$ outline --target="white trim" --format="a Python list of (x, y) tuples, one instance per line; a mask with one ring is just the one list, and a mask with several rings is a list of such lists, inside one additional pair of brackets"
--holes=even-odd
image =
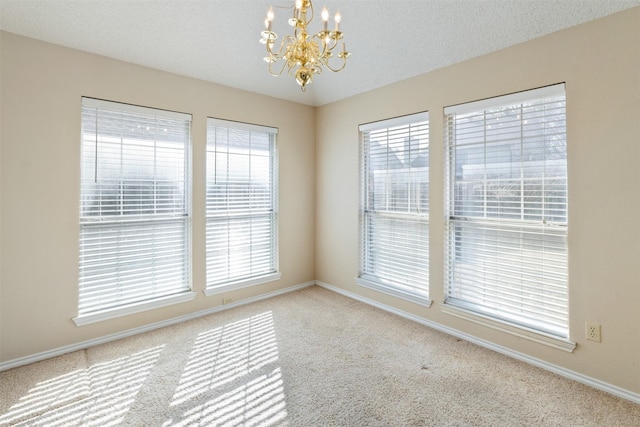
[(216, 126), (228, 128), (238, 129), (247, 131), (260, 132), (264, 132), (274, 134), (278, 134), (278, 128), (267, 126), (248, 123), (228, 120), (209, 117), (207, 117), (207, 126), (211, 125)]
[(408, 125), (416, 122), (420, 122), (429, 120), (429, 112), (420, 112), (416, 113), (398, 117), (372, 122), (359, 125), (359, 131), (362, 132), (377, 130), (394, 127)]
[(186, 120), (190, 122), (192, 121), (192, 115), (188, 113), (184, 113), (173, 111), (128, 104), (92, 98), (86, 97), (82, 97), (81, 104), (86, 107), (104, 109), (112, 111), (118, 111), (130, 113), (141, 114), (151, 116), (157, 116), (180, 120)]
[(464, 340), (543, 369), (561, 376), (578, 382), (627, 400), (640, 404), (640, 394), (619, 387), (547, 362), (493, 343), (474, 336), (395, 308), (361, 296), (337, 287), (316, 280), (316, 285), (347, 297), (364, 303), (442, 332)]
[(147, 332), (223, 311), (236, 307), (249, 304), (306, 288), (315, 285), (315, 281), (310, 281), (301, 284), (292, 286), (246, 299), (237, 301), (233, 303), (219, 306), (150, 324), (117, 333), (50, 350), (32, 355), (15, 359), (0, 363), (0, 372), (3, 371), (76, 351), (135, 335)]
[(419, 304), (430, 308), (432, 302), (428, 297), (411, 292), (395, 287), (367, 278), (361, 276), (355, 278), (356, 283), (361, 286), (399, 298), (410, 302)]
[(126, 305), (100, 311), (94, 313), (84, 314), (73, 318), (74, 323), (78, 326), (82, 326), (107, 320), (137, 313), (171, 305), (187, 302), (193, 300), (197, 292), (189, 291), (180, 294), (157, 298), (150, 301), (145, 301)]
[(621, 398), (640, 404), (640, 394), (618, 387), (597, 379), (575, 372), (513, 350), (492, 343), (443, 325), (428, 320), (328, 284), (320, 281), (310, 281), (229, 304), (215, 307), (186, 315), (162, 321), (125, 331), (43, 352), (28, 356), (0, 363), (0, 372), (43, 360), (135, 335), (176, 324), (244, 305), (267, 299), (315, 285), (407, 319), (450, 335), (454, 336), (513, 358), (530, 364)]
[(540, 99), (550, 97), (561, 96), (565, 94), (565, 84), (561, 83), (535, 89), (522, 91), (505, 95), (483, 99), (445, 107), (444, 112), (445, 115), (454, 114), (462, 114), (485, 110), (487, 108), (496, 108), (505, 106), (521, 104), (521, 103), (535, 99)]
[(277, 272), (249, 279), (232, 282), (227, 283), (222, 285), (209, 287), (204, 290), (204, 295), (209, 296), (244, 288), (253, 286), (281, 279), (281, 273)]
[(575, 350), (577, 344), (569, 340), (542, 333), (522, 326), (516, 325), (474, 312), (470, 310), (444, 302), (440, 305), (442, 312), (459, 318), (519, 337), (571, 353)]

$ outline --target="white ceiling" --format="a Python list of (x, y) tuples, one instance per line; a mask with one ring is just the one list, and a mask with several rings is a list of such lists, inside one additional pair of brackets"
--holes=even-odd
[[(315, 0), (316, 15), (325, 4), (332, 13), (340, 9), (347, 50), (353, 53), (345, 69), (338, 73), (325, 72), (317, 76), (304, 94), (292, 77), (268, 75), (263, 47), (258, 41), (268, 7), (273, 4), (275, 11), (274, 31), (281, 37), (291, 32), (287, 22), (295, 0), (0, 0), (0, 29), (38, 39), (170, 72), (310, 105), (322, 105), (418, 75), (632, 7), (640, 5), (639, 0)], [(317, 16), (309, 29), (313, 32), (320, 29)]]

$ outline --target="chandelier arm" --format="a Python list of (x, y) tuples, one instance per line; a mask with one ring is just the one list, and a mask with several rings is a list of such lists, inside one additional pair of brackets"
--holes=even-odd
[(346, 56), (343, 56), (342, 59), (343, 60), (342, 64), (339, 68), (335, 68), (335, 69), (329, 64), (328, 57), (324, 62), (326, 67), (333, 72), (338, 72), (345, 68), (347, 60)]
[(284, 62), (282, 63), (282, 67), (279, 72), (273, 72), (273, 71), (272, 67), (275, 62), (269, 62), (268, 65), (268, 70), (271, 75), (275, 77), (280, 76), (284, 71), (287, 64), (288, 63)]
[(327, 43), (328, 51), (330, 52), (336, 47), (338, 43), (336, 39), (330, 38), (330, 41), (328, 45)]
[(295, 39), (293, 36), (289, 35), (283, 38), (280, 43), (280, 46), (277, 53), (275, 52), (267, 46), (267, 51), (276, 61), (284, 59), (286, 63), (286, 57), (287, 49), (290, 44), (295, 43)]
[[(329, 53), (335, 48), (337, 44), (337, 40), (334, 39), (330, 37), (327, 32), (327, 37), (323, 37), (321, 36), (322, 32), (315, 34), (310, 38), (313, 39), (317, 39), (319, 44), (322, 48), (321, 52), (320, 53), (323, 57), (325, 53)], [(334, 42), (332, 43), (327, 43), (327, 39), (328, 39)]]
[(314, 11), (313, 4), (310, 0), (309, 3), (309, 7), (311, 11), (311, 17), (306, 21), (305, 26), (305, 27), (309, 25), (313, 19), (314, 17)]
[(292, 38), (297, 39), (299, 37), (299, 33), (300, 29), (298, 25), (296, 23), (296, 26), (294, 28), (294, 35), (292, 36), (287, 36)]

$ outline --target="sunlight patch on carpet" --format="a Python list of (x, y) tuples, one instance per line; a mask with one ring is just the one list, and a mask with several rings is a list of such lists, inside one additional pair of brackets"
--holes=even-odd
[(0, 416), (0, 425), (9, 424), (14, 423), (19, 420), (29, 419), (35, 415), (42, 414), (60, 407), (87, 397), (89, 396), (90, 382), (87, 369), (79, 369), (39, 383), (33, 388), (5, 413)]
[(238, 425), (271, 425), (285, 419), (287, 415), (281, 371), (277, 363), (279, 358), (272, 312), (269, 311), (200, 333), (197, 338), (170, 406), (179, 406), (184, 409), (179, 422), (174, 420), (167, 421), (164, 425), (216, 425), (225, 424)]
[(283, 384), (280, 368), (276, 368), (271, 372), (257, 377), (231, 391), (192, 407), (184, 413), (183, 418), (180, 422), (166, 421), (162, 426), (188, 426), (197, 425), (201, 426), (216, 425), (268, 426), (276, 425), (286, 419), (287, 415)]
[(137, 393), (149, 374), (164, 346), (159, 346), (103, 363), (96, 364), (88, 368), (71, 372), (39, 383), (5, 413), (0, 416), (0, 424), (7, 423), (13, 425), (46, 426), (50, 427), (74, 425), (93, 426), (114, 426), (120, 424), (134, 401)]

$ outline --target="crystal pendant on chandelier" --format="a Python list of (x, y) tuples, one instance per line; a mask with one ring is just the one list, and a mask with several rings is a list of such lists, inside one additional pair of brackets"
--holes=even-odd
[[(261, 34), (261, 43), (265, 45), (268, 56), (264, 58), (268, 65), (269, 72), (275, 76), (281, 75), (286, 68), (289, 75), (294, 77), (304, 93), (307, 84), (312, 83), (314, 74), (322, 73), (323, 66), (336, 73), (346, 66), (346, 59), (351, 55), (346, 50), (345, 42), (342, 43), (342, 50), (334, 56), (333, 51), (343, 37), (340, 27), (341, 15), (337, 11), (334, 17), (335, 23), (335, 28), (332, 32), (328, 28), (329, 11), (324, 6), (322, 12), (323, 29), (310, 36), (307, 31), (307, 27), (314, 18), (314, 10), (311, 0), (296, 0), (293, 15), (288, 22), (294, 29), (293, 35), (288, 35), (283, 38), (278, 49), (274, 50), (277, 34), (271, 30), (274, 17), (273, 7), (269, 9), (265, 23), (266, 28)], [(280, 61), (282, 64), (281, 68), (274, 70), (274, 65)]]

